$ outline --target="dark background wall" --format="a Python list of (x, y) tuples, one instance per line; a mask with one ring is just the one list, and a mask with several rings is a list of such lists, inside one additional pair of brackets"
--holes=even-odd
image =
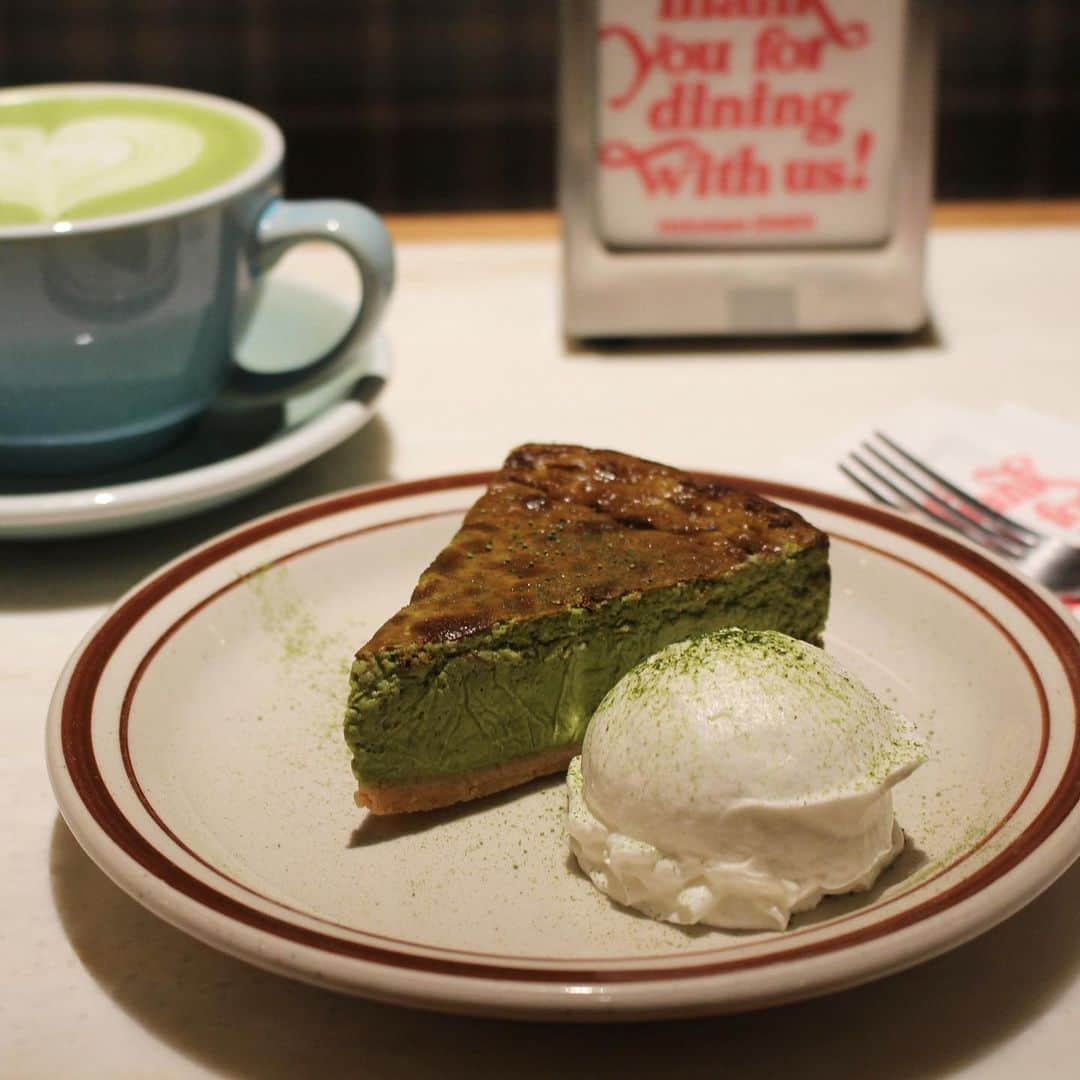
[[(0, 0), (0, 84), (116, 79), (180, 85), (239, 98), (273, 115), (288, 134), (288, 185), (293, 195), (350, 194), (387, 211), (543, 207), (553, 202), (557, 0)], [(1060, 196), (1080, 194), (1080, 0), (941, 0), (942, 62), (939, 119), (938, 192), (943, 198)]]

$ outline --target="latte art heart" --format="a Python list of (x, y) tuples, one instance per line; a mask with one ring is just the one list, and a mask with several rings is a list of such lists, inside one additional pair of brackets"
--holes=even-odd
[(57, 221), (72, 209), (88, 201), (132, 191), (179, 174), (196, 162), (203, 150), (205, 140), (199, 131), (177, 121), (148, 117), (103, 115), (65, 123), (51, 132), (34, 125), (0, 125), (0, 200), (32, 208), (45, 221)]

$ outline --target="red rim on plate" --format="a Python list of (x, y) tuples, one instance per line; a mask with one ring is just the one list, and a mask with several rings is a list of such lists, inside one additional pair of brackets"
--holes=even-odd
[[(1080, 643), (1066, 618), (1036, 591), (978, 551), (906, 519), (832, 495), (776, 483), (710, 474), (708, 478), (755, 490), (771, 498), (833, 512), (905, 537), (982, 579), (1020, 611), (1038, 631), (1059, 664), (1071, 694), (1074, 714), (1070, 749), (1058, 783), (1032, 821), (1005, 846), (971, 874), (914, 905), (827, 938), (800, 942), (801, 930), (789, 933), (791, 947), (709, 960), (709, 953), (651, 958), (648, 965), (604, 967), (602, 961), (538, 960), (445, 949), (383, 937), (308, 916), (252, 891), (221, 873), (174, 835), (143, 793), (127, 747), (127, 718), (139, 680), (163, 643), (194, 614), (239, 582), (235, 580), (191, 606), (146, 650), (126, 686), (119, 728), (120, 750), (129, 782), (151, 818), (174, 843), (233, 888), (277, 909), (271, 912), (199, 879), (162, 852), (127, 818), (103, 779), (93, 745), (93, 705), (101, 676), (126, 634), (162, 599), (220, 560), (286, 530), (362, 506), (486, 484), (491, 474), (483, 472), (386, 485), (328, 497), (264, 518), (207, 544), (161, 570), (122, 599), (89, 636), (71, 662), (53, 700), (51, 740), (58, 737), (60, 754), (49, 761), (61, 808), (89, 853), (130, 892), (132, 884), (105, 866), (97, 847), (103, 837), (173, 894), (239, 926), (312, 951), (313, 960), (291, 974), (339, 986), (340, 980), (318, 975), (318, 954), (353, 961), (368, 968), (437, 976), (461, 982), (514, 982), (543, 991), (543, 997), (522, 1005), (518, 1013), (551, 1010), (551, 997), (574, 994), (575, 1006), (603, 1005), (623, 988), (712, 978), (736, 971), (781, 965), (874, 942), (946, 911), (998, 881), (1044, 844), (1080, 803)], [(1042, 742), (1033, 771), (1015, 805), (979, 843), (982, 847), (1026, 799), (1044, 761), (1049, 730), (1047, 694), (1035, 665), (1016, 638), (985, 608), (927, 569), (858, 540), (844, 538), (921, 573), (960, 596), (1004, 636), (1027, 668), (1042, 708)], [(1033, 886), (965, 933), (957, 929), (954, 940), (938, 940), (888, 968), (894, 970), (939, 952), (991, 926), (1047, 886), (1077, 854), (1074, 849)], [(873, 977), (872, 970), (852, 978), (824, 980), (752, 1000), (752, 1004), (791, 999)], [(275, 563), (368, 530), (353, 529), (289, 551)], [(73, 822), (69, 797), (89, 816), (102, 838), (91, 838)], [(409, 1001), (407, 987), (394, 994), (360, 977), (350, 989)], [(481, 1004), (466, 990), (443, 1005), (479, 1011), (507, 1011)], [(210, 941), (263, 965), (286, 971), (288, 966), (225, 943)], [(439, 1005), (437, 994), (417, 989), (415, 1004)], [(435, 515), (421, 514), (373, 525), (377, 530)], [(156, 912), (209, 940), (172, 911)], [(934, 876), (953, 870), (959, 859)]]

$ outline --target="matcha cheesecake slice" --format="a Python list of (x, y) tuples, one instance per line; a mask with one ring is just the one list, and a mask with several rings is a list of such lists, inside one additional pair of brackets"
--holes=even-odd
[(421, 576), (410, 601), (355, 655), (344, 730), (359, 787), (355, 800), (378, 814), (429, 809), (479, 797), (564, 768), (579, 749), (588, 720), (606, 692), (636, 663), (677, 640), (725, 627), (772, 630), (817, 643), (823, 630), (829, 603), (828, 538), (792, 511), (719, 482), (619, 453), (572, 446), (527, 444), (514, 450), (465, 518), (460, 531)]

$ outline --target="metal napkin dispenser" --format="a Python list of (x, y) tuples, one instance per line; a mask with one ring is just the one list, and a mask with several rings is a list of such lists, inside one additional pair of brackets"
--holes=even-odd
[(702, 335), (776, 335), (910, 332), (925, 324), (924, 251), (932, 193), (935, 38), (931, 0), (562, 0), (559, 183), (564, 242), (563, 327), (572, 338)]

